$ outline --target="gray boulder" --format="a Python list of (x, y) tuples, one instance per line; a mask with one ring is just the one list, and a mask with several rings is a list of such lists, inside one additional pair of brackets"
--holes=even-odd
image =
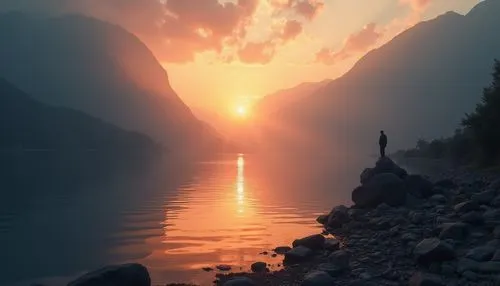
[(400, 167), (388, 157), (385, 157), (381, 158), (376, 162), (375, 171), (376, 174), (387, 173), (391, 173), (402, 179), (403, 179), (408, 175), (406, 171), (402, 168)]
[(500, 262), (496, 261), (486, 261), (488, 262), (483, 262), (479, 264), (479, 272), (486, 273), (493, 273), (497, 274), (500, 273)]
[(355, 189), (352, 193), (352, 199), (356, 206), (363, 208), (370, 208), (375, 207), (382, 203), (385, 203), (391, 206), (399, 206), (404, 204), (406, 200), (406, 195), (405, 186), (402, 180), (392, 173), (383, 173), (375, 176), (366, 184)]
[(325, 240), (324, 247), (325, 249), (331, 251), (335, 251), (339, 250), (340, 246), (340, 241), (334, 238), (328, 238)]
[(292, 249), (291, 247), (287, 246), (278, 246), (280, 247), (276, 247), (274, 250), (275, 253), (278, 254), (282, 255), (285, 254)]
[(439, 278), (441, 277), (432, 274), (417, 272), (412, 275), (409, 281), (409, 286), (443, 286), (447, 285)]
[(496, 248), (488, 246), (480, 246), (482, 247), (477, 247), (470, 250), (466, 253), (465, 257), (472, 260), (480, 262), (487, 261), (493, 258), (494, 254), (495, 254)]
[(453, 180), (449, 179), (441, 179), (443, 180), (436, 181), (434, 185), (437, 187), (447, 189), (453, 189), (457, 188), (457, 186)]
[(408, 193), (418, 198), (427, 198), (433, 195), (434, 193), (433, 188), (433, 184), (422, 176), (420, 175), (408, 175), (404, 180), (405, 186)]
[(454, 206), (454, 210), (459, 213), (465, 213), (467, 212), (480, 210), (480, 205), (473, 201), (467, 201), (458, 204)]
[(440, 230), (439, 238), (444, 240), (447, 239), (461, 240), (465, 239), (468, 233), (468, 228), (466, 224), (462, 223), (445, 223), (438, 227)]
[(473, 194), (470, 199), (478, 204), (489, 204), (495, 199), (496, 195), (496, 191), (494, 190), (489, 190), (474, 194)]
[(328, 261), (329, 259), (330, 263), (341, 269), (347, 269), (349, 266), (350, 261), (350, 257), (351, 257), (349, 253), (343, 250), (339, 250), (334, 252), (328, 256)]
[(317, 269), (318, 271), (322, 271), (328, 273), (330, 276), (335, 277), (341, 275), (345, 270), (345, 268), (340, 267), (332, 263), (323, 263), (319, 265)]
[(305, 261), (310, 258), (313, 254), (312, 250), (304, 246), (298, 246), (293, 248), (289, 251), (285, 253), (284, 262), (286, 264), (290, 264), (299, 263)]
[(363, 171), (360, 175), (360, 182), (362, 185), (367, 183), (376, 173), (374, 168), (367, 168), (363, 170)]
[(257, 273), (267, 272), (268, 271), (267, 266), (268, 265), (264, 262), (256, 262), (252, 264), (251, 267), (252, 272)]
[(328, 221), (329, 215), (319, 215), (316, 220), (316, 221), (322, 225), (325, 225)]
[(440, 262), (455, 259), (455, 253), (452, 247), (448, 244), (436, 238), (428, 238), (423, 240), (415, 246), (414, 253), (415, 257), (418, 263), (423, 264), (429, 264), (433, 262)]
[(301, 284), (303, 286), (329, 286), (334, 285), (335, 281), (329, 274), (323, 271), (317, 271), (317, 270), (309, 273), (305, 275), (304, 279)]
[(294, 240), (292, 244), (293, 247), (303, 246), (308, 248), (312, 250), (320, 250), (324, 248), (325, 238), (322, 234), (317, 234)]
[(460, 218), (463, 222), (476, 225), (481, 224), (484, 222), (484, 219), (481, 213), (477, 211), (470, 211), (472, 212), (468, 212), (462, 215)]
[(466, 258), (462, 258), (458, 261), (457, 268), (457, 272), (459, 273), (463, 273), (467, 271), (475, 271), (473, 272), (479, 271), (479, 262), (475, 261), (471, 259)]
[(127, 264), (110, 266), (88, 273), (81, 277), (69, 283), (68, 286), (151, 286), (151, 280), (147, 269), (142, 265), (133, 263), (135, 264)]
[(495, 239), (500, 239), (500, 226), (496, 226), (493, 231), (493, 235)]
[(350, 219), (348, 214), (348, 210), (349, 210), (346, 206), (342, 205), (338, 206), (336, 206), (330, 213), (327, 220), (327, 223), (326, 223), (329, 228), (333, 228), (333, 229), (342, 227), (343, 224), (348, 223)]
[(437, 204), (445, 204), (447, 201), (446, 197), (444, 195), (440, 194), (434, 194), (436, 195), (432, 195), (430, 199), (433, 202)]

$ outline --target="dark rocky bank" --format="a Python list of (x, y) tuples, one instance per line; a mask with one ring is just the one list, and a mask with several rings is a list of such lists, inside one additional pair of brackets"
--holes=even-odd
[[(295, 285), (310, 286), (337, 285), (341, 286), (382, 285), (436, 286), (443, 285), (500, 285), (500, 180), (497, 175), (476, 171), (451, 171), (436, 178), (410, 174), (389, 159), (385, 158), (378, 160), (375, 167), (364, 170), (359, 177), (361, 185), (353, 190), (352, 199), (354, 203), (353, 207), (335, 206), (330, 213), (318, 217), (317, 221), (325, 227), (323, 232), (293, 241), (291, 247), (278, 247), (272, 255), (283, 255), (284, 270), (269, 272), (265, 263), (255, 263), (252, 267), (253, 273), (234, 273), (218, 276), (214, 284), (228, 286), (265, 285)], [(88, 274), (67, 286), (150, 286), (149, 274), (143, 266), (131, 264), (112, 267)]]

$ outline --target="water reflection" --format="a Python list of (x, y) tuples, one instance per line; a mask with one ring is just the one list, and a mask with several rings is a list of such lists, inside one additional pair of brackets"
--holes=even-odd
[(245, 198), (245, 189), (244, 170), (244, 166), (245, 162), (244, 159), (243, 154), (239, 154), (237, 160), (237, 174), (236, 187), (237, 197), (238, 213), (241, 214), (244, 212)]
[[(51, 276), (71, 276), (109, 263), (138, 262), (148, 266), (155, 286), (178, 282), (188, 282), (210, 286), (215, 274), (203, 272), (202, 268), (225, 264), (233, 265), (233, 271), (248, 270), (252, 262), (263, 260), (276, 266), (283, 258), (259, 255), (279, 245), (289, 245), (295, 238), (322, 231), (314, 221), (318, 214), (328, 211), (332, 205), (349, 202), (350, 190), (357, 183), (359, 171), (365, 163), (355, 164), (355, 160), (342, 161), (309, 156), (307, 160), (267, 156), (263, 157), (240, 154), (224, 156), (189, 164), (174, 162), (158, 164), (135, 176), (116, 174), (112, 180), (95, 181), (84, 171), (93, 168), (89, 165), (75, 173), (83, 178), (75, 182), (68, 174), (44, 167), (29, 174), (19, 173), (17, 182), (37, 182), (33, 184), (18, 186), (25, 191), (20, 198), (5, 197), (6, 207), (17, 205), (6, 218), (1, 218), (0, 252), (8, 255), (3, 269), (16, 268), (12, 277), (0, 276), (0, 285), (23, 279)], [(37, 245), (29, 244), (33, 237), (37, 237)], [(52, 187), (58, 187), (62, 191), (50, 192)], [(30, 205), (42, 205), (44, 208), (30, 208)], [(31, 175), (44, 180), (30, 180)], [(59, 168), (65, 168), (66, 164), (58, 164)], [(39, 233), (52, 234), (40, 237)], [(21, 192), (13, 189), (12, 194)], [(55, 282), (46, 284), (56, 286)], [(21, 266), (28, 262), (28, 267)]]

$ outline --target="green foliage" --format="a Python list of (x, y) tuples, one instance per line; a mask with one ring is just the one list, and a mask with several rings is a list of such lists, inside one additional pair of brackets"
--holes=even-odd
[(484, 89), (482, 98), (480, 103), (478, 103), (474, 112), (466, 115), (466, 117), (462, 123), (463, 126), (470, 129), (474, 134), (474, 136), (481, 151), (481, 158), (482, 163), (489, 165), (496, 163), (499, 158), (500, 152), (500, 61), (495, 60), (493, 76), (493, 81), (490, 87)]
[(420, 157), (436, 159), (446, 159), (458, 164), (478, 163), (484, 166), (490, 166), (496, 164), (500, 158), (500, 61), (495, 60), (492, 85), (484, 89), (481, 102), (477, 104), (475, 111), (466, 115), (462, 122), (462, 128), (457, 129), (452, 137), (444, 139), (437, 139), (430, 142), (422, 139), (418, 140), (416, 148), (401, 152), (404, 157)]

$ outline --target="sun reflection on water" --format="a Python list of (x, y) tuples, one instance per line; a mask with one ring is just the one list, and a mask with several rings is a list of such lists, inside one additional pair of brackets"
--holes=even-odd
[(245, 163), (243, 154), (239, 154), (238, 156), (237, 163), (237, 177), (236, 181), (237, 203), (237, 210), (239, 214), (240, 214), (244, 213), (245, 201), (245, 188), (244, 171), (244, 167)]

